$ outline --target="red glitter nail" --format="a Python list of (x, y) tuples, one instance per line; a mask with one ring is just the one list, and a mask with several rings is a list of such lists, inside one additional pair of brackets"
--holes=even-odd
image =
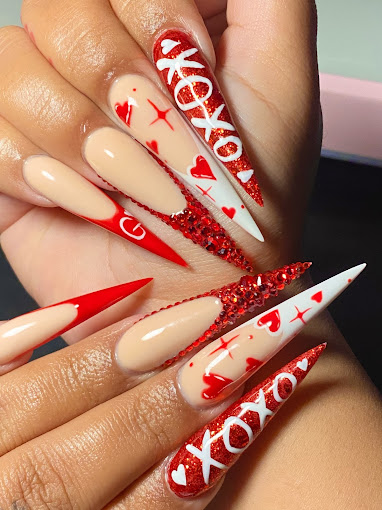
[(174, 229), (179, 231), (188, 239), (204, 248), (212, 254), (248, 272), (253, 272), (254, 270), (251, 264), (244, 255), (241, 249), (237, 247), (235, 242), (221, 226), (211, 215), (209, 212), (174, 175), (168, 167), (158, 158), (154, 155), (149, 153), (163, 169), (164, 169), (177, 185), (187, 201), (187, 207), (181, 213), (170, 215), (164, 214), (154, 210), (130, 197), (122, 192), (100, 177), (105, 182), (111, 186), (124, 196), (129, 199), (155, 216)]
[(212, 487), (222, 478), (245, 450), (252, 443), (310, 371), (327, 345), (322, 344), (299, 356), (261, 383), (232, 405), (228, 409), (207, 425), (194, 434), (178, 451), (169, 463), (167, 470), (167, 480), (171, 491), (181, 498), (198, 496)]
[(162, 34), (155, 43), (153, 51), (153, 56), (158, 72), (177, 103), (178, 108), (184, 113), (197, 133), (202, 137), (214, 153), (216, 157), (235, 178), (247, 192), (259, 205), (263, 206), (262, 195), (248, 156), (234, 124), (222, 93), (210, 67), (197, 46), (186, 33), (174, 30), (169, 30)]
[[(164, 366), (168, 366), (204, 342), (211, 339), (215, 336), (223, 334), (226, 329), (237, 322), (240, 317), (253, 313), (256, 308), (263, 306), (268, 298), (277, 296), (279, 292), (287, 285), (302, 275), (312, 264), (308, 262), (303, 263), (297, 262), (275, 270), (255, 275), (248, 275), (244, 276), (237, 282), (225, 286), (217, 290), (213, 290), (197, 296), (182, 301), (182, 303), (208, 296), (218, 297), (221, 301), (223, 305), (223, 309), (219, 315), (207, 330), (189, 346), (175, 356), (164, 363)], [(182, 304), (179, 302), (174, 304), (153, 312), (142, 318), (139, 322), (145, 318), (161, 311)]]

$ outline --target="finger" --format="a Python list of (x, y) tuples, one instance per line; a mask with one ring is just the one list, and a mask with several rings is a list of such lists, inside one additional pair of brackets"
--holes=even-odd
[(4, 232), (26, 214), (32, 207), (32, 206), (24, 202), (21, 202), (4, 194), (0, 193), (0, 235)]
[(40, 195), (31, 189), (25, 182), (22, 175), (22, 164), (24, 159), (28, 156), (44, 152), (31, 142), (15, 128), (0, 116), (0, 192), (8, 195), (20, 201), (24, 201), (39, 206), (54, 206), (47, 198)]
[(152, 278), (124, 284), (75, 298), (20, 316), (5, 323), (0, 326), (0, 365), (8, 364), (23, 355), (59, 336), (106, 309), (150, 283)]
[[(193, 1), (177, 0), (173, 2), (174, 9), (164, 8), (162, 0), (156, 0), (149, 3), (138, 1), (112, 0), (111, 3), (115, 11), (128, 30), (149, 57), (154, 59), (155, 66), (180, 110), (184, 113), (190, 125), (206, 142), (215, 156), (226, 169), (226, 173), (232, 175), (240, 187), (244, 188), (247, 192), (259, 205), (263, 205), (261, 193), (250, 161), (213, 73), (204, 47), (199, 45), (201, 34), (206, 34), (206, 29), (202, 19)], [(164, 13), (152, 29), (148, 31), (144, 20), (151, 17), (151, 13), (159, 10)], [(207, 52), (212, 52), (212, 42)], [(182, 17), (185, 11), (188, 18)]]
[[(148, 77), (152, 77), (153, 69), (141, 50), (122, 27), (107, 2), (93, 2), (89, 0), (79, 3), (73, 0), (54, 8), (51, 2), (46, 10), (44, 1), (26, 7), (23, 15), (28, 22), (28, 27), (34, 27), (35, 41), (46, 57), (53, 54), (56, 69), (67, 79), (86, 94), (131, 134), (173, 169), (179, 177), (221, 211), (250, 234), (261, 241), (263, 237), (243, 203), (218, 165), (205, 148), (189, 131), (185, 123), (168, 99)], [(85, 158), (99, 172), (99, 164), (111, 164), (101, 152), (105, 139), (104, 132), (90, 139), (84, 149)], [(76, 34), (65, 32), (61, 21), (72, 15), (75, 9), (85, 25), (75, 26)], [(97, 52), (101, 37), (102, 66), (95, 72), (92, 68), (92, 59), (88, 51)], [(77, 40), (75, 53), (81, 56), (69, 67), (67, 62), (72, 60), (70, 48), (73, 40)], [(86, 30), (87, 38), (79, 37), (82, 30)], [(104, 178), (123, 191), (116, 183), (109, 180), (101, 173)], [(99, 26), (99, 19), (106, 20), (105, 25)], [(57, 26), (57, 8), (61, 25)], [(111, 35), (114, 40), (108, 45)]]
[(182, 499), (175, 497), (169, 490), (163, 474), (166, 466), (166, 460), (159, 465), (146, 473), (127, 489), (123, 492), (108, 505), (103, 510), (124, 510), (138, 508), (144, 508), (150, 501), (150, 509), (155, 510), (204, 510), (214, 498), (219, 491), (225, 479), (223, 479), (211, 490), (196, 498), (189, 500)]

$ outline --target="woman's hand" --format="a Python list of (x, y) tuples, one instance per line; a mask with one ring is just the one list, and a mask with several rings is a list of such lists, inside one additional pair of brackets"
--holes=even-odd
[[(240, 270), (210, 254), (129, 201), (123, 202), (132, 213), (187, 260), (192, 270), (182, 269), (55, 208), (27, 185), (23, 177), (23, 161), (31, 155), (47, 153), (63, 162), (98, 185), (108, 189), (82, 157), (84, 141), (94, 129), (119, 123), (110, 107), (108, 94), (114, 79), (129, 73), (141, 73), (161, 86), (150, 60), (155, 39), (164, 29), (173, 28), (189, 31), (201, 47), (209, 61), (214, 65), (215, 58), (209, 36), (193, 3), (188, 1), (113, 2), (72, 0), (65, 2), (28, 0), (24, 2), (22, 16), (26, 32), (13, 26), (1, 30), (0, 67), (1, 71), (0, 102), (2, 144), (0, 189), (3, 193), (0, 200), (3, 249), (24, 286), (42, 305), (117, 283), (154, 275), (156, 279), (149, 300), (129, 306), (128, 301), (65, 337), (71, 342), (131, 313), (140, 313), (238, 279)], [(261, 243), (233, 224), (217, 209), (209, 208), (254, 263), (256, 269), (267, 269), (291, 261), (298, 254), (301, 229), (309, 188), (320, 147), (320, 117), (315, 43), (316, 35), (316, 16), (313, 2), (257, 2), (239, 1), (201, 3), (201, 11), (215, 43), (217, 52), (216, 73), (252, 160), (263, 193), (265, 208), (258, 207), (236, 181), (232, 181), (263, 232), (266, 242)], [(228, 29), (224, 22), (227, 7)]]

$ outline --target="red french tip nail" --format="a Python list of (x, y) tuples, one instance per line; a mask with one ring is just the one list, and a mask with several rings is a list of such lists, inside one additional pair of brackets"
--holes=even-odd
[(213, 487), (226, 474), (228, 469), (235, 463), (246, 449), (256, 438), (306, 376), (317, 361), (327, 344), (322, 344), (299, 356), (261, 383), (232, 405), (218, 417), (194, 434), (178, 451), (169, 463), (167, 470), (167, 481), (172, 492), (181, 498), (198, 496)]
[(225, 101), (218, 84), (208, 63), (197, 46), (186, 33), (175, 30), (168, 30), (161, 35), (155, 43), (153, 51), (153, 58), (159, 74), (173, 97), (179, 109), (183, 112), (193, 128), (207, 144), (221, 163), (259, 205), (263, 207), (263, 198), (248, 156), (234, 124)]
[[(171, 215), (167, 215), (154, 210), (130, 197), (117, 188), (113, 186), (116, 191), (149, 212), (174, 229), (180, 232), (194, 243), (204, 248), (210, 253), (248, 272), (253, 272), (253, 268), (251, 264), (245, 257), (241, 249), (237, 247), (235, 242), (212, 216), (210, 213), (174, 175), (168, 167), (158, 158), (149, 152), (149, 153), (166, 172), (177, 185), (186, 199), (187, 203), (187, 208), (179, 213)], [(108, 181), (100, 177), (103, 181), (112, 186)], [(185, 263), (181, 265), (189, 266)]]
[(101, 312), (144, 287), (154, 279), (152, 278), (146, 278), (104, 289), (81, 296), (70, 299), (51, 306), (56, 306), (66, 304), (73, 304), (77, 310), (77, 318), (63, 330), (57, 333), (56, 336), (60, 335)]
[(84, 219), (118, 235), (119, 236), (148, 251), (184, 267), (188, 267), (188, 265), (180, 255), (153, 233), (119, 204), (113, 201), (116, 208), (116, 212), (114, 216), (108, 219), (99, 220), (86, 217)]

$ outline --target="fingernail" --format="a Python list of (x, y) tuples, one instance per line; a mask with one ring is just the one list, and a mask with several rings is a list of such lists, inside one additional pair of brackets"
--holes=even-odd
[(259, 240), (265, 241), (257, 225), (215, 159), (200, 140), (191, 130), (173, 105), (151, 80), (139, 75), (125, 75), (116, 80), (110, 90), (109, 99), (112, 110), (123, 126), (132, 136), (164, 162), (174, 171), (181, 181), (192, 187), (196, 194), (200, 193), (246, 231)]
[(137, 291), (152, 281), (152, 277), (112, 287), (75, 298), (26, 314), (11, 320), (0, 326), (0, 364), (4, 364), (9, 362), (25, 353), (46, 343), (113, 305)]
[(25, 162), (23, 168), (24, 179), (31, 188), (46, 197), (60, 207), (129, 241), (153, 253), (180, 265), (187, 267), (187, 263), (169, 246), (161, 240), (146, 227), (121, 206), (93, 184), (72, 169), (60, 162), (48, 156), (41, 155), (28, 158)]
[(209, 213), (176, 178), (167, 173), (149, 154), (149, 153), (128, 135), (116, 129), (105, 127), (93, 132), (87, 139), (84, 146), (84, 157), (97, 174), (123, 194), (175, 229), (181, 231), (184, 236), (221, 258), (228, 261), (245, 270), (252, 271), (252, 267), (235, 243)]
[(184, 32), (169, 30), (162, 34), (155, 43), (153, 51), (153, 57), (158, 72), (175, 100), (178, 107), (184, 114), (195, 131), (203, 138), (220, 162), (258, 204), (263, 206), (262, 195), (248, 156), (234, 124), (225, 101), (215, 77), (207, 61), (189, 36)]
[(301, 331), (306, 324), (329, 305), (338, 295), (342, 293), (364, 268), (364, 264), (347, 270), (291, 298), (277, 306), (259, 315), (208, 345), (194, 356), (181, 370), (179, 376), (179, 385), (184, 397), (191, 405), (202, 408), (217, 402), (226, 398), (250, 377)]
[(254, 276), (244, 276), (237, 282), (224, 287), (184, 301), (153, 313), (134, 324), (122, 337), (116, 347), (116, 358), (122, 369), (137, 372), (146, 372), (162, 365), (168, 365), (213, 336), (219, 334), (247, 313), (251, 313), (256, 307), (263, 306), (266, 299), (272, 296), (276, 296), (283, 287), (304, 273), (310, 263), (296, 263), (277, 270)]
[(322, 344), (299, 356), (264, 381), (236, 402), (214, 420), (194, 434), (178, 451), (167, 466), (167, 481), (172, 492), (181, 498), (198, 496), (215, 485), (226, 474), (228, 469), (237, 461), (240, 456), (253, 442), (310, 371), (325, 348), (327, 344)]

